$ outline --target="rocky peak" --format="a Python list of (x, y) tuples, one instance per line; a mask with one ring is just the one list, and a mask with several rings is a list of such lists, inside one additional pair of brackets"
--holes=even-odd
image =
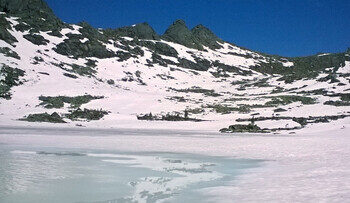
[(170, 27), (173, 26), (178, 27), (176, 26), (183, 27), (187, 28), (185, 21), (181, 19), (177, 19), (177, 21), (176, 19)]
[(5, 12), (11, 14), (18, 14), (26, 12), (32, 12), (37, 11), (49, 13), (50, 11), (52, 14), (52, 11), (44, 1), (40, 0), (0, 0), (0, 11)]
[(0, 0), (0, 11), (6, 13), (10, 15), (19, 17), (26, 23), (36, 30), (42, 30), (46, 31), (60, 28), (63, 24), (62, 21), (57, 18), (51, 9), (46, 3), (45, 1), (41, 0)]
[(216, 35), (209, 29), (203, 25), (201, 24), (198, 25), (193, 28), (192, 28), (191, 32), (195, 35), (202, 34), (207, 35), (212, 37), (216, 37)]
[(134, 26), (133, 27), (135, 31), (136, 36), (141, 39), (151, 39), (156, 40), (160, 38), (159, 36), (150, 25), (146, 22), (138, 24), (137, 24)]
[(177, 20), (171, 25), (170, 25), (168, 29), (167, 29), (162, 37), (163, 39), (177, 43), (178, 43), (191, 48), (202, 49), (202, 46), (196, 42), (196, 41), (192, 33), (188, 28), (183, 20)]
[(180, 38), (182, 37), (189, 38), (193, 37), (191, 32), (188, 28), (183, 20), (177, 20), (171, 24), (165, 32), (163, 36), (165, 38), (169, 38), (167, 39), (175, 41), (179, 41), (184, 40)]
[(222, 48), (221, 47), (218, 43), (219, 42), (224, 42), (219, 38), (210, 30), (206, 27), (202, 25), (201, 24), (196, 26), (191, 30), (190, 31), (183, 20), (176, 20), (165, 32), (162, 38), (166, 40), (181, 44), (188, 47), (203, 50), (203, 45), (212, 49)]
[(115, 30), (117, 35), (122, 36), (126, 36), (134, 38), (136, 37), (140, 39), (146, 39), (157, 40), (160, 38), (159, 36), (150, 25), (146, 22), (142, 23), (140, 23), (132, 26), (128, 26), (120, 28), (118, 28)]
[(196, 26), (191, 30), (193, 36), (197, 42), (198, 41), (201, 44), (206, 46), (212, 49), (221, 48), (221, 46), (216, 42), (222, 42), (222, 40), (215, 35), (211, 30), (201, 24)]

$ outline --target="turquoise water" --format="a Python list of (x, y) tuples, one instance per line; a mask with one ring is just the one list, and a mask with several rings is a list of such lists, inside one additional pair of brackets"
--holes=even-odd
[(158, 202), (206, 202), (207, 196), (200, 191), (201, 189), (232, 184), (236, 177), (247, 169), (258, 166), (262, 162), (258, 160), (235, 159), (222, 157), (205, 156), (192, 154), (153, 152), (129, 152), (95, 149), (70, 148), (68, 142), (66, 147), (48, 147), (33, 145), (8, 144), (0, 144), (0, 202), (26, 202), (30, 203), (45, 202)]

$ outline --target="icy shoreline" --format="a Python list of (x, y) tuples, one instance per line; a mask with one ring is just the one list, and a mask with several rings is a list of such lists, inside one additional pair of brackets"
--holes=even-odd
[[(44, 128), (79, 129), (98, 129), (102, 130), (106, 129), (117, 130), (115, 129), (140, 131), (144, 130), (149, 131), (147, 130), (174, 131), (204, 132), (207, 133), (219, 133), (220, 128), (225, 128), (235, 123), (230, 120), (211, 120), (199, 122), (185, 121), (146, 121), (128, 117), (122, 117), (115, 120), (105, 120), (85, 122), (85, 121), (66, 123), (57, 123), (35, 122), (29, 122), (10, 119), (0, 119), (1, 121), (0, 127), (25, 128)], [(350, 131), (350, 117), (346, 117), (341, 119), (336, 120), (326, 123), (311, 123), (299, 129), (287, 130), (277, 130), (279, 131), (263, 134), (279, 134), (284, 135), (291, 134), (295, 134), (299, 135), (304, 134), (309, 134), (322, 133), (325, 131), (335, 131), (337, 130)], [(277, 122), (280, 125), (286, 123), (282, 120), (273, 121), (267, 120), (265, 121), (260, 121), (259, 125), (261, 125), (265, 128), (275, 128), (273, 127)], [(253, 135), (258, 133), (249, 133)], [(243, 122), (244, 124), (249, 122)], [(289, 127), (293, 127), (290, 124)]]

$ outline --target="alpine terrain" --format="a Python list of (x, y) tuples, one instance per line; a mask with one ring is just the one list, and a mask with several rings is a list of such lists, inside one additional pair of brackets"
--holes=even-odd
[(157, 34), (147, 22), (114, 29), (100, 29), (92, 27), (86, 21), (75, 25), (61, 22), (43, 0), (0, 0), (0, 121), (1, 125), (22, 126), (40, 126), (44, 125), (133, 128), (209, 130), (222, 132), (295, 133), (303, 131), (316, 131), (325, 126), (340, 129), (349, 122), (350, 110), (350, 49), (342, 53), (325, 53), (304, 57), (284, 57), (256, 52), (225, 41), (216, 36), (211, 30), (201, 24), (189, 29), (183, 20), (175, 20), (162, 35)]

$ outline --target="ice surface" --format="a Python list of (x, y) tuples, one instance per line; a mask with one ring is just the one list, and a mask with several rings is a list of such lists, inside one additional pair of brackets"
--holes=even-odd
[[(167, 179), (159, 179), (152, 175), (141, 177), (131, 184), (136, 186), (135, 192), (147, 187), (158, 188), (151, 191), (163, 191), (162, 188), (154, 185), (178, 184), (185, 185), (196, 179), (189, 171), (194, 168), (199, 168), (196, 163), (182, 157), (164, 157), (158, 153), (185, 153), (196, 154), (206, 157), (199, 162), (219, 164), (212, 160), (219, 160), (223, 157), (250, 160), (265, 160), (260, 167), (247, 169), (240, 175), (220, 185), (215, 182), (221, 174), (226, 174), (230, 167), (221, 170), (215, 170), (208, 166), (207, 170), (220, 172), (211, 176), (203, 176), (215, 184), (210, 187), (197, 188), (194, 196), (203, 197), (209, 202), (224, 202), (235, 200), (243, 202), (346, 202), (350, 197), (350, 164), (349, 135), (346, 130), (350, 126), (345, 124), (344, 129), (337, 129), (338, 124), (330, 125), (325, 127), (315, 126), (320, 131), (295, 135), (230, 135), (206, 132), (190, 131), (142, 130), (112, 129), (108, 130), (56, 128), (13, 128), (1, 127), (0, 132), (0, 141), (2, 147), (10, 145), (20, 146), (13, 150), (30, 151), (27, 147), (33, 148), (40, 147), (65, 149), (90, 151), (103, 150), (99, 153), (91, 152), (85, 158), (95, 158), (102, 161), (99, 163), (122, 165), (137, 169), (148, 168), (159, 173), (164, 173), (168, 167), (182, 168), (184, 163), (188, 163), (187, 170), (174, 171), (184, 179), (172, 179), (173, 183)], [(207, 173), (204, 169), (200, 174), (200, 176)], [(189, 195), (194, 193), (185, 190)], [(185, 201), (186, 196), (179, 198)], [(27, 156), (33, 156), (33, 154), (23, 154)], [(211, 160), (211, 156), (218, 157)], [(183, 160), (179, 164), (177, 160)], [(172, 160), (170, 164), (167, 160)]]
[(88, 149), (59, 148), (55, 147), (22, 146), (7, 144), (0, 146), (0, 179), (2, 183), (0, 187), (0, 202), (43, 202), (115, 202), (160, 202), (164, 201), (181, 202), (183, 198), (205, 201), (206, 196), (201, 194), (199, 190), (204, 188), (223, 185), (233, 179), (246, 168), (257, 167), (260, 162), (254, 160), (232, 159), (220, 157), (213, 157), (179, 153), (122, 152)]

